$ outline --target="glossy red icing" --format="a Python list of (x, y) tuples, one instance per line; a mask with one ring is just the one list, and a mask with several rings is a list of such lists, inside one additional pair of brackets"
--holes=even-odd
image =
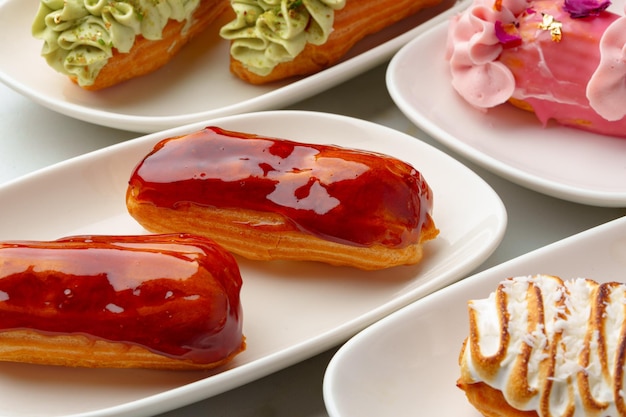
[(141, 345), (155, 352), (176, 358), (186, 358), (198, 363), (212, 363), (228, 356), (239, 349), (242, 341), (241, 309), (239, 295), (242, 283), (237, 264), (232, 256), (210, 240), (188, 235), (152, 235), (148, 236), (78, 236), (50, 242), (25, 241), (0, 243), (0, 330), (24, 328), (49, 333), (79, 333), (107, 340)]
[(223, 130), (217, 127), (208, 127), (201, 131), (180, 137), (167, 139), (157, 144), (152, 152), (139, 164), (130, 179), (130, 184), (140, 191), (135, 196), (138, 202), (175, 209), (184, 207), (189, 204), (228, 209), (243, 209), (278, 213), (288, 220), (286, 225), (248, 225), (253, 228), (297, 229), (327, 239), (351, 245), (367, 246), (378, 244), (390, 247), (402, 247), (418, 242), (426, 214), (432, 211), (432, 192), (420, 173), (407, 163), (385, 155), (327, 145), (316, 145)]

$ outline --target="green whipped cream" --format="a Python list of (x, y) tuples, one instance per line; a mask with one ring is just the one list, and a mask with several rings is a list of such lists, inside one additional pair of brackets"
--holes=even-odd
[(233, 58), (239, 61), (250, 71), (262, 76), (269, 74), (277, 64), (293, 60), (305, 47), (308, 42), (317, 45), (324, 44), (333, 29), (334, 11), (345, 7), (345, 0), (231, 0), (232, 7), (236, 14), (236, 18), (221, 28), (220, 35), (224, 38), (232, 41), (230, 54)]
[(44, 40), (42, 55), (51, 67), (67, 76), (75, 76), (79, 85), (87, 86), (92, 84), (101, 69), (113, 55), (113, 48), (122, 53), (129, 53), (137, 35), (143, 35), (147, 40), (161, 40), (162, 32), (169, 19), (178, 21), (189, 20), (191, 16), (199, 4), (200, 0), (130, 0), (124, 1), (102, 0), (41, 0), (38, 12), (32, 26), (32, 33), (35, 38)]

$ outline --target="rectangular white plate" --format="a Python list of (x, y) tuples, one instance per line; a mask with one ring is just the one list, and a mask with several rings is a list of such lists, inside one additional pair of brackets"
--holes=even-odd
[(31, 27), (40, 0), (0, 0), (0, 69), (0, 80), (18, 92), (59, 113), (92, 123), (129, 131), (153, 132), (207, 119), (248, 112), (281, 108), (319, 93), (385, 62), (401, 47), (413, 38), (414, 31), (422, 25), (431, 25), (463, 6), (455, 0), (443, 0), (437, 7), (427, 8), (408, 18), (360, 41), (339, 64), (311, 76), (261, 86), (245, 83), (229, 72), (229, 42), (220, 38), (218, 32), (226, 20), (220, 19), (188, 45), (167, 65), (158, 71), (99, 92), (85, 91), (73, 84), (64, 76), (51, 69), (40, 55), (42, 42), (32, 37)]
[(409, 162), (425, 176), (434, 192), (434, 219), (441, 232), (439, 238), (425, 246), (425, 259), (417, 266), (370, 272), (306, 262), (255, 262), (239, 259), (243, 281), (242, 300), (244, 312), (244, 327), (248, 348), (227, 367), (213, 372), (162, 372), (158, 371), (73, 369), (15, 364), (0, 364), (0, 415), (23, 416), (54, 416), (84, 413), (94, 416), (157, 414), (225, 391), (310, 357), (345, 340), (369, 324), (427, 294), (460, 279), (490, 255), (500, 242), (506, 226), (506, 214), (502, 202), (492, 189), (470, 170), (445, 154), (412, 137), (386, 127), (356, 119), (320, 113), (276, 111), (228, 117), (146, 136), (70, 160), (0, 187), (0, 240), (25, 239), (47, 240), (74, 234), (133, 234), (146, 232), (126, 213), (125, 192), (132, 170), (160, 139), (199, 130), (206, 125), (308, 142), (325, 143), (386, 153)]
[(454, 385), (459, 376), (458, 356), (468, 332), (467, 300), (485, 298), (496, 289), (498, 283), (507, 277), (540, 274), (556, 275), (566, 279), (581, 277), (590, 278), (599, 282), (614, 281), (626, 282), (626, 218), (620, 218), (512, 260), (459, 282), (421, 299), (378, 322), (348, 341), (331, 360), (324, 379), (324, 397), (330, 417), (378, 417), (383, 416), (406, 417), (412, 416), (473, 417), (482, 416), (467, 402), (464, 393)]

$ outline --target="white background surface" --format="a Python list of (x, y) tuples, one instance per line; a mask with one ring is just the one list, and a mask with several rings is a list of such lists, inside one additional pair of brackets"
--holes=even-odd
[[(20, 176), (71, 157), (136, 137), (136, 133), (122, 131), (101, 127), (59, 115), (36, 104), (0, 84), (0, 184)], [(502, 198), (508, 211), (508, 229), (501, 245), (490, 258), (476, 270), (482, 270), (537, 248), (626, 214), (626, 209), (594, 207), (563, 201), (528, 190), (498, 177), (459, 158), (488, 182)], [(322, 396), (322, 380), (326, 366), (336, 349), (332, 349), (308, 360), (234, 390), (163, 415), (167, 417), (204, 415), (238, 417), (327, 417)], [(415, 127), (394, 105), (385, 88), (386, 65), (382, 65), (354, 79), (290, 107), (294, 109), (303, 109), (343, 114), (376, 122), (409, 134), (442, 149), (441, 145)], [(45, 216), (46, 201), (41, 201), (41, 215)], [(0, 200), (0, 217), (3, 204)]]

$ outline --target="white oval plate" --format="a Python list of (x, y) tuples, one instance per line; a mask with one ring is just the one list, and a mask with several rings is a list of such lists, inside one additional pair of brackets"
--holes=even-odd
[(323, 387), (324, 398), (330, 417), (376, 417), (385, 416), (404, 417), (427, 416), (456, 417), (478, 417), (482, 416), (467, 402), (464, 393), (454, 385), (459, 376), (458, 357), (462, 343), (468, 333), (467, 303), (469, 299), (486, 298), (496, 287), (498, 282), (511, 276), (522, 276), (542, 273), (560, 276), (565, 279), (585, 277), (601, 282), (610, 281), (624, 281), (626, 266), (626, 216), (537, 250), (468, 278), (421, 299), (377, 322), (344, 344), (332, 358), (326, 371)]
[(434, 218), (441, 235), (425, 246), (425, 259), (419, 265), (374, 272), (368, 272), (307, 262), (255, 262), (239, 259), (243, 280), (242, 300), (248, 349), (229, 366), (212, 373), (77, 369), (9, 364), (0, 364), (0, 415), (23, 416), (52, 416), (85, 413), (91, 416), (134, 415), (157, 414), (225, 391), (303, 360), (338, 344), (373, 322), (423, 296), (460, 279), (487, 258), (501, 242), (506, 225), (506, 212), (500, 199), (484, 181), (456, 160), (412, 137), (386, 127), (356, 119), (320, 113), (278, 111), (228, 117), (138, 138), (61, 163), (0, 187), (0, 239), (51, 239), (73, 234), (129, 234), (146, 232), (126, 213), (125, 193), (130, 173), (156, 142), (164, 138), (198, 130), (208, 124), (236, 130), (310, 142), (326, 143), (381, 152), (401, 158), (422, 172), (434, 191)]
[(413, 16), (359, 42), (341, 63), (317, 74), (295, 81), (274, 83), (266, 86), (252, 86), (230, 75), (228, 64), (228, 42), (219, 38), (218, 29), (226, 21), (218, 21), (201, 36), (188, 45), (174, 60), (157, 72), (99, 92), (84, 91), (50, 68), (40, 54), (42, 43), (31, 36), (31, 27), (39, 2), (38, 0), (0, 0), (0, 68), (0, 80), (18, 92), (59, 113), (88, 122), (124, 130), (148, 133), (208, 119), (247, 112), (276, 109), (310, 97), (383, 63), (414, 37), (413, 33), (421, 24), (432, 25), (462, 7), (453, 0), (443, 0), (439, 6), (426, 9)]
[[(394, 56), (387, 70), (387, 87), (394, 102), (409, 119), (435, 139), (466, 158), (513, 182), (542, 193), (566, 200), (595, 206), (614, 207), (626, 206), (626, 139), (607, 137), (551, 124), (544, 129), (535, 116), (506, 104), (484, 112), (469, 106), (452, 88), (447, 63), (444, 58), (447, 22), (443, 22), (423, 32)], [(424, 65), (424, 57), (428, 57), (428, 65)]]

